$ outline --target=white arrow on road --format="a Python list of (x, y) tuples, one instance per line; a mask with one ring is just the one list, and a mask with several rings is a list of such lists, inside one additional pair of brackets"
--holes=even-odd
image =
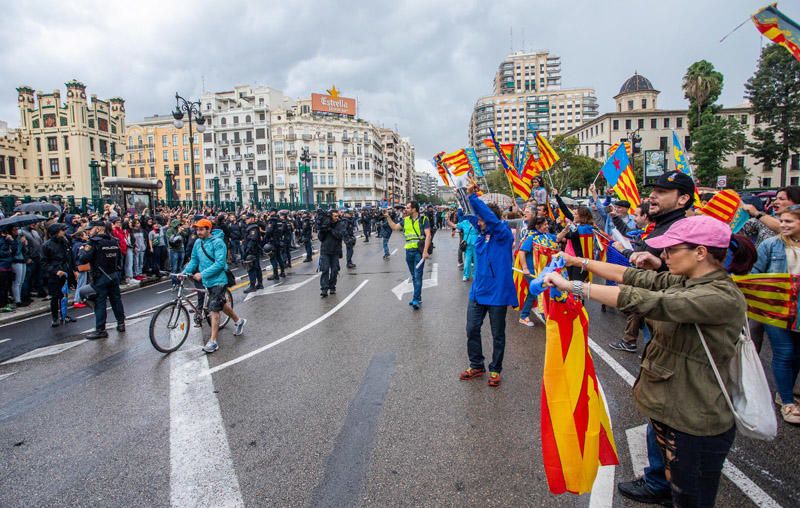
[(321, 273), (317, 273), (301, 283), (275, 285), (249, 293), (243, 301), (247, 301), (258, 296), (280, 293), (285, 292), (293, 291), (314, 280), (321, 275)]
[[(399, 300), (402, 300), (402, 296), (404, 293), (413, 292), (413, 286), (410, 277), (393, 288), (392, 291)], [(438, 286), (438, 263), (433, 263), (431, 271), (431, 278), (423, 280), (423, 289)]]

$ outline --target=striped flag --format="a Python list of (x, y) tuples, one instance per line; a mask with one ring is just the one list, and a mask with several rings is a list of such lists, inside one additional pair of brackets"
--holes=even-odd
[(782, 46), (794, 56), (800, 62), (800, 26), (794, 21), (778, 10), (775, 3), (761, 9), (752, 15), (752, 19), (757, 29), (766, 37), (773, 42)]
[(742, 228), (744, 224), (750, 217), (748, 213), (741, 207), (741, 198), (737, 192), (731, 189), (727, 189), (719, 192), (702, 208), (697, 212), (712, 217), (730, 225), (733, 232), (736, 233)]
[[(608, 151), (606, 155), (607, 158), (611, 157), (616, 150), (620, 145), (618, 141), (617, 143), (612, 144)], [(625, 141), (624, 144), (626, 153), (630, 159), (632, 155), (632, 146), (629, 141)]]
[[(673, 129), (672, 133), (673, 137), (673, 157), (675, 162), (676, 170), (689, 176), (694, 180), (693, 171), (685, 152), (682, 147), (676, 132)], [(694, 205), (697, 209), (701, 207), (701, 201), (695, 185), (694, 198)]]
[(619, 198), (628, 201), (631, 205), (631, 211), (641, 204), (641, 199), (634, 175), (630, 160), (624, 148), (619, 144), (612, 155), (606, 162), (601, 170), (608, 184), (614, 187), (616, 193)]
[[(590, 259), (593, 259), (594, 255), (594, 231), (592, 226), (584, 225), (580, 225), (578, 228), (579, 241), (582, 251), (582, 257)], [(587, 279), (588, 282), (592, 282), (593, 278), (593, 274), (589, 271)]]
[(526, 200), (530, 197), (531, 191), (531, 183), (520, 176), (513, 164), (512, 159), (508, 157), (513, 156), (513, 144), (500, 145), (497, 141), (494, 131), (490, 129), (491, 138), (483, 140), (485, 144), (494, 150), (504, 169), (507, 178), (513, 190), (514, 194)]
[(468, 158), (463, 148), (454, 152), (447, 154), (442, 157), (442, 162), (446, 164), (454, 176), (459, 176), (470, 172), (471, 166)]
[(732, 276), (732, 278), (744, 295), (747, 303), (747, 314), (751, 319), (766, 324), (794, 331), (800, 331), (800, 324), (798, 320), (800, 302), (798, 298), (800, 291), (800, 276), (786, 273), (772, 274), (751, 274), (739, 276)]
[(591, 491), (599, 465), (615, 465), (619, 462), (610, 422), (600, 391), (591, 354), (588, 347), (588, 315), (583, 305), (571, 296), (562, 301), (555, 298), (551, 299), (546, 328), (546, 347), (541, 397), (541, 427), (543, 463), (550, 491), (555, 494), (569, 492), (580, 494)]
[(441, 152), (433, 157), (433, 162), (441, 179), (446, 186), (451, 186), (446, 170), (442, 163), (442, 158), (445, 153)]
[(558, 155), (546, 139), (538, 132), (534, 131), (534, 134), (539, 152), (538, 164), (540, 172), (550, 169), (559, 159)]

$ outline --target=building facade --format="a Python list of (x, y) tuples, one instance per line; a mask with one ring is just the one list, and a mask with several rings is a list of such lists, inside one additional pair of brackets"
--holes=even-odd
[[(637, 134), (641, 137), (641, 150), (661, 150), (666, 152), (667, 170), (674, 170), (672, 131), (676, 133), (691, 161), (691, 142), (688, 129), (687, 109), (659, 109), (657, 101), (659, 93), (647, 78), (635, 74), (625, 81), (615, 97), (615, 111), (601, 115), (567, 132), (567, 136), (575, 136), (581, 144), (579, 147), (583, 155), (604, 161), (609, 147), (613, 144)], [(780, 186), (780, 168), (765, 168), (744, 151), (745, 146), (741, 146), (724, 160), (723, 167), (745, 167), (750, 171), (749, 187), (754, 188)], [(747, 103), (739, 106), (721, 108), (719, 115), (735, 119), (742, 124), (747, 139), (752, 140), (752, 133), (757, 123), (751, 108)], [(795, 153), (790, 164), (788, 184), (800, 185), (800, 161)]]
[(387, 200), (394, 204), (407, 202), (414, 195), (413, 182), (415, 151), (409, 138), (400, 136), (397, 132), (391, 129), (380, 128), (386, 166), (387, 178)]
[(77, 80), (66, 82), (66, 101), (62, 101), (61, 90), (55, 90), (51, 93), (36, 92), (29, 86), (18, 87), (19, 128), (0, 131), (0, 194), (22, 196), (60, 198), (91, 197), (92, 178), (89, 164), (92, 160), (99, 161), (99, 186), (105, 177), (128, 176), (125, 161), (125, 101), (119, 97), (103, 100), (92, 94), (88, 101), (85, 85)]
[[(201, 168), (203, 148), (202, 136), (195, 131), (193, 135), (194, 141), (190, 143), (187, 125), (180, 129), (176, 129), (171, 115), (163, 116), (155, 115), (138, 122), (127, 125), (126, 158), (129, 176), (133, 178), (143, 178), (156, 179), (166, 183), (166, 174), (168, 170), (173, 183), (174, 197), (178, 200), (192, 200), (191, 177), (192, 144), (195, 170), (195, 185), (198, 198), (205, 195), (205, 179)], [(160, 198), (165, 199), (166, 185), (161, 190)]]
[(438, 194), (439, 178), (427, 172), (417, 171), (414, 173), (416, 181), (416, 194), (422, 194), (426, 196), (437, 196)]
[(474, 107), (469, 126), (469, 143), (476, 151), (480, 164), (489, 169), (496, 168), (497, 163), (491, 150), (482, 141), (490, 137), (490, 128), (496, 133), (499, 143), (522, 143), (529, 134), (529, 125), (548, 138), (569, 131), (596, 117), (599, 111), (595, 91), (591, 88), (561, 88), (561, 63), (560, 58), (547, 52), (518, 53), (508, 56), (500, 65), (494, 79), (493, 95), (479, 98)]

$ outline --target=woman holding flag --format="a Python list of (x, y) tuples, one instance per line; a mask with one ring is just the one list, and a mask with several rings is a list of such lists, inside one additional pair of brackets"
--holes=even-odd
[[(650, 247), (663, 250), (662, 257), (670, 272), (661, 272), (625, 267), (564, 254), (566, 265), (593, 273), (605, 279), (619, 282), (621, 286), (606, 286), (567, 280), (554, 271), (545, 277), (546, 284), (624, 311), (641, 313), (648, 320), (653, 332), (652, 339), (644, 351), (640, 372), (634, 387), (634, 397), (637, 409), (651, 420), (666, 466), (666, 476), (671, 485), (672, 501), (675, 506), (713, 506), (718, 487), (723, 464), (735, 438), (734, 418), (711, 368), (699, 334), (700, 329), (717, 365), (727, 365), (735, 353), (735, 346), (745, 322), (746, 303), (744, 297), (725, 270), (726, 257), (730, 255), (729, 271), (736, 274), (748, 273), (755, 260), (755, 249), (745, 237), (732, 234), (727, 224), (707, 216), (695, 216), (676, 221), (663, 235), (645, 240)], [(724, 369), (720, 373), (726, 385), (730, 384), (730, 372)]]

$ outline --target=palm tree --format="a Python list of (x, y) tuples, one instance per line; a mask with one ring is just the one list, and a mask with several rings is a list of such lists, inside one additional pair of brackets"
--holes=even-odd
[(689, 127), (690, 133), (700, 124), (700, 120), (703, 113), (719, 96), (722, 90), (723, 84), (723, 75), (719, 72), (715, 70), (713, 64), (705, 60), (701, 60), (692, 64), (684, 75), (682, 87), (686, 98), (690, 101)]

